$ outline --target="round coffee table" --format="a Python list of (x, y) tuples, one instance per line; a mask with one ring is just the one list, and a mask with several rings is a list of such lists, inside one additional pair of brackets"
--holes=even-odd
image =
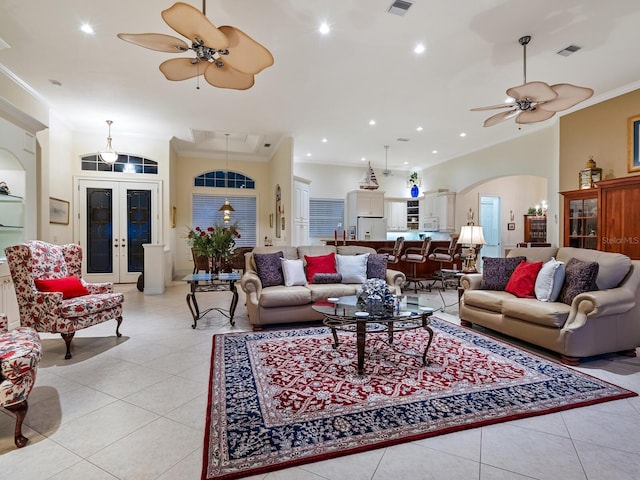
[(402, 302), (399, 310), (377, 314), (367, 312), (357, 305), (357, 296), (347, 296), (336, 298), (331, 298), (324, 301), (315, 302), (311, 307), (316, 311), (324, 315), (323, 324), (330, 328), (334, 339), (333, 348), (338, 348), (339, 342), (337, 331), (356, 332), (358, 374), (363, 375), (365, 354), (365, 343), (367, 333), (387, 333), (387, 343), (392, 346), (394, 333), (422, 328), (428, 332), (429, 339), (422, 355), (423, 366), (429, 364), (426, 357), (433, 338), (433, 330), (429, 325), (431, 316), (436, 309), (430, 306), (423, 306)]

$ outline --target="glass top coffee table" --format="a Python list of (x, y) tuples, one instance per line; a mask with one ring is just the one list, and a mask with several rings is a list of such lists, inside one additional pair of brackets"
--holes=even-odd
[(402, 302), (399, 310), (395, 309), (392, 313), (372, 314), (357, 305), (357, 296), (346, 296), (338, 298), (332, 298), (314, 303), (312, 309), (324, 315), (323, 324), (330, 328), (332, 333), (334, 342), (332, 346), (335, 350), (339, 346), (338, 331), (356, 332), (358, 374), (363, 375), (365, 354), (365, 345), (367, 333), (385, 333), (387, 337), (387, 343), (392, 347), (394, 333), (421, 328), (428, 332), (429, 338), (422, 355), (422, 365), (428, 365), (427, 354), (433, 338), (433, 330), (429, 325), (430, 317), (437, 308), (429, 305), (419, 305), (418, 297), (407, 296), (407, 302)]
[[(190, 285), (190, 291), (186, 297), (186, 301), (193, 318), (192, 328), (196, 328), (198, 321), (211, 311), (214, 310), (229, 318), (231, 325), (234, 325), (234, 315), (238, 300), (238, 293), (235, 284), (241, 277), (239, 273), (199, 274), (201, 273), (187, 275), (182, 279)], [(218, 307), (211, 307), (201, 311), (196, 298), (196, 293), (213, 292), (221, 292), (228, 291), (232, 293), (230, 308), (228, 310)]]

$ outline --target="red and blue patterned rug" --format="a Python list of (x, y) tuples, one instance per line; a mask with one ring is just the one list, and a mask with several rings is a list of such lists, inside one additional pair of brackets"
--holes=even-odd
[(355, 335), (340, 332), (340, 347), (333, 350), (330, 330), (322, 327), (216, 335), (213, 342), (212, 364), (204, 448), (203, 479), (232, 479), (479, 426), (558, 411), (637, 395), (631, 392), (473, 331), (434, 318), (431, 323), (435, 333), (428, 355), (430, 365), (422, 366), (421, 353), (427, 340), (427, 333), (421, 329), (394, 335), (394, 349), (386, 344), (381, 335), (368, 335), (364, 375), (357, 375)]

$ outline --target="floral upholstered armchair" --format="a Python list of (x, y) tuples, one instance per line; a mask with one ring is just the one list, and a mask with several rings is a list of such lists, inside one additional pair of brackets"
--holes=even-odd
[(37, 332), (31, 328), (20, 327), (7, 332), (7, 317), (0, 313), (0, 405), (15, 414), (16, 418), (14, 437), (15, 444), (19, 448), (24, 447), (29, 440), (22, 435), (22, 424), (28, 409), (27, 397), (30, 393), (35, 382), (37, 369), (41, 356), (41, 343)]
[(21, 326), (31, 327), (39, 332), (60, 333), (66, 344), (66, 359), (72, 358), (70, 346), (76, 331), (112, 319), (117, 320), (116, 335), (120, 337), (119, 327), (122, 321), (122, 304), (125, 297), (120, 293), (113, 293), (113, 283), (86, 283), (81, 278), (82, 250), (80, 246), (72, 244), (58, 246), (40, 241), (29, 241), (24, 243), (4, 248), (15, 289), (19, 310)]

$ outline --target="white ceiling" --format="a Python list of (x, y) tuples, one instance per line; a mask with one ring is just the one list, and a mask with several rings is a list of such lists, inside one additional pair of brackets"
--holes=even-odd
[[(224, 151), (224, 132), (230, 132), (229, 157), (266, 160), (284, 136), (294, 137), (294, 161), (361, 166), (363, 156), (376, 168), (385, 168), (385, 145), (389, 145), (388, 164), (391, 169), (423, 168), (539, 128), (558, 119), (519, 128), (512, 120), (489, 128), (481, 127), (484, 119), (495, 112), (469, 112), (470, 108), (504, 102), (506, 88), (523, 83), (522, 49), (517, 38), (528, 33), (533, 38), (527, 49), (527, 79), (592, 87), (596, 95), (577, 109), (634, 88), (640, 79), (640, 0), (417, 0), (404, 17), (385, 13), (393, 0), (208, 0), (206, 14), (215, 25), (233, 24), (270, 49), (276, 63), (257, 75), (254, 87), (246, 91), (218, 89), (201, 80), (199, 90), (194, 79), (178, 82), (167, 81), (158, 69), (159, 63), (176, 55), (148, 50), (119, 40), (115, 34), (156, 32), (180, 37), (161, 19), (160, 11), (174, 4), (172, 0), (31, 0), (0, 0), (0, 37), (10, 48), (0, 48), (0, 67), (21, 80), (43, 97), (75, 132), (107, 133), (105, 119), (113, 119), (112, 134), (116, 150), (119, 135), (137, 135), (172, 139), (177, 151), (193, 155)], [(567, 58), (555, 53), (572, 43), (583, 48)], [(319, 22), (327, 21), (333, 29), (327, 37), (317, 33)], [(78, 30), (82, 21), (92, 23), (96, 33), (91, 36)], [(425, 44), (426, 52), (417, 56), (412, 49), (419, 41)], [(201, 10), (201, 0), (187, 2)]]

